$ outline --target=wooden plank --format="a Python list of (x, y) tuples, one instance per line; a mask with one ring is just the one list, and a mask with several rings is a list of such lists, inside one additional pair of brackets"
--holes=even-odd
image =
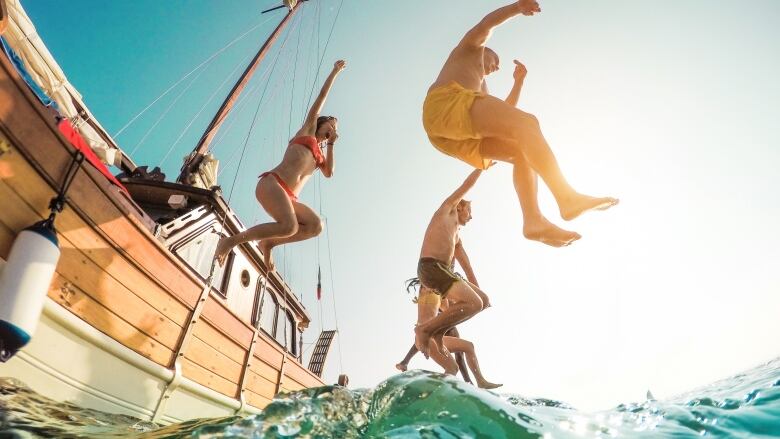
[(254, 333), (250, 326), (242, 321), (225, 307), (216, 296), (212, 293), (209, 297), (204, 307), (203, 314), (203, 318), (210, 322), (214, 327), (218, 328), (234, 340), (240, 344), (243, 348), (248, 349)]
[(280, 364), (276, 365), (270, 365), (265, 362), (259, 358), (255, 357), (253, 362), (251, 362), (249, 370), (261, 376), (266, 378), (276, 384), (279, 374)]
[[(161, 312), (182, 326), (188, 318), (189, 311), (182, 301), (177, 299), (173, 292), (165, 289), (142, 271), (89, 225), (75, 212), (68, 205), (58, 216), (56, 222), (57, 231), (72, 243), (74, 247), (81, 249), (94, 261), (126, 286), (132, 289)], [(0, 199), (5, 199), (9, 190), (13, 191), (40, 217), (48, 216), (48, 202), (56, 193), (35, 172), (26, 161), (17, 153), (9, 153), (0, 157), (5, 172), (0, 171), (0, 186), (6, 186)], [(26, 218), (22, 221), (34, 221)], [(20, 206), (14, 201), (13, 206)]]
[(184, 358), (181, 362), (183, 373), (185, 377), (231, 398), (236, 398), (238, 390), (237, 384), (233, 383), (202, 367), (188, 359)]
[(174, 352), (141, 332), (64, 279), (61, 275), (56, 274), (48, 293), (49, 297), (95, 328), (129, 348), (157, 363), (167, 367), (172, 363)]
[(7, 259), (10, 252), (11, 247), (15, 238), (16, 234), (4, 224), (0, 221), (0, 255), (4, 260)]
[(259, 344), (255, 349), (255, 357), (260, 358), (260, 359), (278, 369), (281, 365), (283, 357), (283, 353), (276, 343), (263, 334), (260, 334), (258, 342)]
[(262, 376), (256, 373), (250, 368), (247, 378), (247, 384), (246, 388), (258, 394), (268, 398), (274, 398), (276, 387), (276, 381), (278, 377), (278, 373), (272, 377)]
[(234, 383), (238, 383), (240, 379), (242, 368), (242, 363), (237, 363), (196, 337), (193, 337), (191, 342), (185, 352), (185, 357), (202, 367)]
[(245, 391), (245, 397), (248, 404), (259, 409), (264, 409), (271, 401), (271, 399), (265, 397), (257, 394), (251, 391)]
[(285, 376), (290, 378), (298, 383), (307, 387), (316, 387), (324, 385), (322, 381), (312, 374), (304, 367), (294, 360), (288, 359), (288, 363), (285, 369)]
[(205, 320), (201, 320), (195, 327), (193, 331), (194, 336), (213, 348), (218, 350), (236, 363), (242, 364), (247, 354), (247, 350), (243, 348), (230, 338), (225, 335), (215, 328), (212, 324)]
[[(171, 349), (175, 349), (182, 331), (180, 326), (155, 309), (102, 270), (79, 250), (75, 249), (65, 237), (58, 233), (62, 253), (58, 264), (57, 271), (64, 274), (64, 278), (72, 283), (108, 309), (121, 316), (126, 321)], [(0, 210), (0, 221), (13, 230), (19, 230), (41, 219), (14, 191), (0, 181), (0, 198), (7, 201), (16, 208)]]

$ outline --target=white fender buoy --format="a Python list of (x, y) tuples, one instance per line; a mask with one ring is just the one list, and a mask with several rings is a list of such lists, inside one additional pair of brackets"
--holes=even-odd
[(51, 221), (47, 220), (35, 224), (21, 231), (14, 242), (7, 260), (0, 274), (0, 362), (4, 362), (11, 358), (20, 349), (29, 342), (35, 331), (60, 254), (56, 232)]

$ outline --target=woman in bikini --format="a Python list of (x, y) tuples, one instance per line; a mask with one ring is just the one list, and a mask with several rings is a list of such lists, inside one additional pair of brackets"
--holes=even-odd
[[(332, 177), (334, 166), (333, 146), (338, 137), (337, 130), (337, 118), (330, 116), (320, 116), (320, 112), (336, 77), (345, 67), (345, 61), (339, 60), (335, 64), (307, 115), (305, 122), (290, 142), (280, 164), (273, 169), (260, 175), (255, 192), (258, 202), (275, 221), (257, 225), (235, 235), (222, 238), (217, 245), (216, 256), (219, 264), (223, 265), (227, 256), (232, 248), (239, 244), (251, 241), (258, 241), (269, 271), (274, 269), (271, 252), (275, 246), (288, 243), (301, 241), (319, 235), (323, 228), (321, 220), (314, 210), (298, 201), (297, 197), (306, 182), (318, 168), (326, 178)], [(321, 147), (326, 141), (327, 147), (324, 156)]]

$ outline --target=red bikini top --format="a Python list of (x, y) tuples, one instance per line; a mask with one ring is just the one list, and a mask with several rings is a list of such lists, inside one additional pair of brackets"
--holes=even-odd
[(290, 142), (290, 144), (296, 144), (304, 146), (310, 150), (315, 160), (316, 165), (319, 167), (323, 165), (325, 161), (325, 158), (322, 153), (320, 149), (319, 144), (314, 136), (300, 136), (293, 138)]

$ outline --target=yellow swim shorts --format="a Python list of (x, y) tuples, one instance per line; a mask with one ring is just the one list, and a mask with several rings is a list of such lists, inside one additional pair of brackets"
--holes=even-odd
[(482, 157), (480, 149), (481, 141), (481, 136), (474, 131), (471, 120), (470, 109), (475, 99), (483, 95), (481, 92), (465, 88), (454, 81), (447, 85), (435, 88), (428, 93), (423, 105), (423, 124), (430, 141), (437, 149), (446, 154), (459, 159), (478, 169), (487, 169), (491, 161)]

